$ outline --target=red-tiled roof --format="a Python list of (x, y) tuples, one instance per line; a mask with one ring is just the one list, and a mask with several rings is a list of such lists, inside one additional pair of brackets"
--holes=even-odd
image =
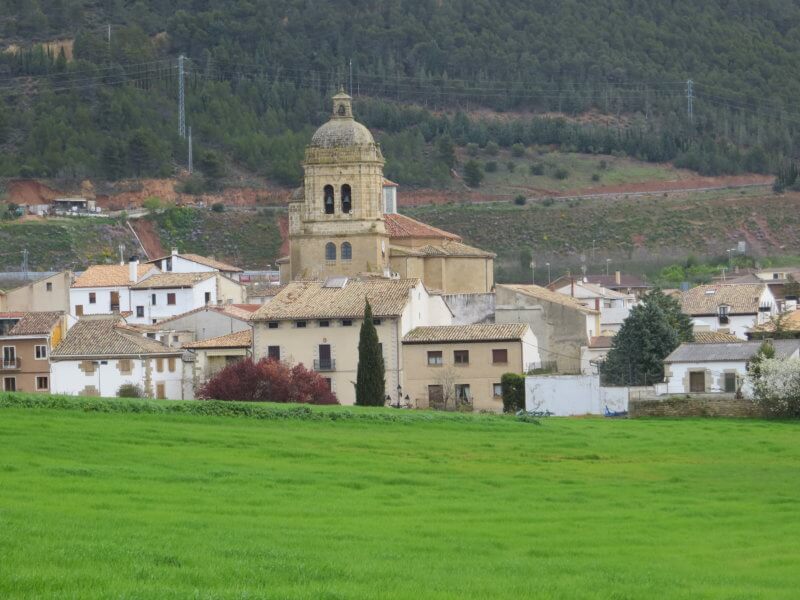
[(443, 238), (453, 240), (460, 242), (462, 238), (457, 235), (426, 224), (401, 214), (392, 213), (385, 215), (385, 220), (386, 228), (390, 238), (435, 238), (439, 239)]

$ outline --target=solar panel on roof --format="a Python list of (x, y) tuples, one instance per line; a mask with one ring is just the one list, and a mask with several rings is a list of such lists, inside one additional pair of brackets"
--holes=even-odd
[(336, 288), (340, 289), (344, 288), (347, 283), (348, 279), (347, 277), (339, 276), (334, 276), (326, 279), (323, 285), (324, 288)]

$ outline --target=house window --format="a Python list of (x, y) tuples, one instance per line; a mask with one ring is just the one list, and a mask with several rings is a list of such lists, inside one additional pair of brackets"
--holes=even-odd
[(156, 370), (157, 372), (162, 373), (164, 369), (164, 363), (163, 358), (157, 358), (156, 361)]
[(4, 391), (9, 392), (16, 392), (16, 377), (4, 377)]
[(92, 292), (90, 292), (89, 295), (89, 304), (95, 304), (96, 302), (96, 293)]
[(352, 326), (353, 322), (351, 319), (344, 319), (341, 321), (341, 325), (347, 327)]
[(36, 390), (40, 391), (49, 390), (49, 378), (46, 376), (36, 376)]
[(209, 304), (211, 301), (211, 292), (205, 292), (204, 296), (204, 300), (205, 304)]
[(729, 321), (729, 306), (725, 305), (720, 305), (718, 308), (718, 312), (719, 320), (720, 324), (727, 324)]
[(332, 379), (330, 378), (323, 378), (323, 380), (327, 385), (328, 390), (331, 390), (332, 392)]
[(175, 305), (176, 303), (176, 294), (174, 293), (168, 293), (167, 296), (167, 305)]
[(172, 271), (172, 259), (171, 257), (164, 259), (164, 270), (168, 272)]
[(373, 320), (373, 324), (376, 326), (382, 325), (381, 324), (382, 320), (378, 318), (374, 318)]
[(268, 346), (267, 357), (271, 360), (280, 361), (280, 346)]
[(120, 297), (119, 292), (113, 290), (110, 294), (110, 312), (118, 312), (120, 309)]
[(343, 261), (348, 261), (352, 260), (352, 245), (348, 242), (343, 242), (341, 246), (341, 257)]
[(724, 374), (724, 391), (727, 393), (735, 393), (736, 391), (737, 374), (728, 372)]
[(53, 286), (52, 282), (47, 282), (46, 285), (46, 291), (48, 292), (52, 292), (53, 290)]
[(168, 370), (170, 373), (174, 373), (176, 369), (176, 361), (175, 357), (169, 357), (167, 363), (168, 361)]
[(3, 346), (3, 368), (8, 369), (13, 369), (17, 367), (16, 346)]
[(351, 188), (349, 184), (344, 184), (341, 188), (341, 196), (342, 212), (346, 214), (351, 212), (352, 204), (351, 192)]
[(324, 210), (325, 214), (334, 214), (334, 190), (332, 185), (327, 185), (323, 187), (324, 199)]
[(336, 246), (333, 242), (328, 242), (325, 246), (325, 260), (331, 262), (336, 262)]
[(176, 345), (179, 341), (179, 337), (178, 335), (174, 335), (172, 339), (173, 343), (176, 343)]
[(442, 403), (444, 398), (443, 387), (442, 385), (428, 385), (428, 397), (429, 405), (433, 407)]
[(294, 323), (296, 328), (306, 328), (307, 326), (307, 322), (305, 321), (295, 321)]
[(140, 306), (136, 306), (136, 317), (139, 318), (143, 318), (144, 316), (144, 306), (138, 305)]
[(443, 355), (442, 351), (427, 351), (427, 364), (431, 366), (441, 366), (443, 363)]
[(75, 315), (78, 317), (80, 317), (84, 315), (83, 306), (81, 305), (76, 305), (75, 308)]
[(152, 295), (151, 293), (151, 304), (152, 306), (156, 306), (157, 304), (157, 296), (154, 292)]
[(35, 359), (40, 360), (47, 359), (47, 345), (35, 345)]
[(508, 364), (508, 354), (507, 349), (492, 349), (492, 360), (493, 364)]
[(322, 327), (329, 327), (330, 325), (330, 321), (328, 320), (320, 320), (319, 322), (319, 326)]
[(455, 391), (456, 399), (461, 402), (469, 402), (471, 398), (470, 388), (470, 384), (455, 384)]
[(274, 321), (268, 323), (268, 328), (271, 329), (276, 329), (279, 327), (279, 323)]
[(492, 387), (493, 391), (493, 397), (498, 398), (502, 397), (502, 384), (500, 383), (494, 383)]
[(469, 364), (469, 351), (465, 350), (455, 350), (453, 354), (454, 356), (454, 363), (458, 365), (465, 365)]

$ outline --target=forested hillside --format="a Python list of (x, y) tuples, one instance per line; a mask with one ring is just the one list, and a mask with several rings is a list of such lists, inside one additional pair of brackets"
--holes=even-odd
[[(407, 185), (435, 186), (446, 180), (457, 159), (452, 145), (552, 144), (580, 152), (625, 154), (650, 161), (668, 161), (706, 173), (767, 172), (798, 152), (797, 133), (800, 121), (792, 103), (800, 93), (800, 5), (790, 0), (725, 1), (577, 0), (554, 3), (542, 0), (303, 1), (168, 0), (129, 3), (118, 0), (0, 0), (0, 34), (7, 50), (0, 56), (0, 176), (118, 179), (124, 177), (169, 175), (186, 161), (186, 143), (177, 136), (177, 55), (186, 54), (187, 124), (193, 127), (196, 165), (204, 176), (186, 182), (190, 189), (214, 188), (239, 168), (293, 186), (300, 178), (299, 160), (312, 128), (326, 118), (329, 94), (341, 84), (354, 92), (358, 117), (377, 131), (387, 153), (387, 175)], [(693, 79), (693, 115), (689, 119), (685, 80)], [(508, 113), (501, 119), (478, 118), (480, 108)], [(614, 118), (589, 121), (579, 117), (591, 110)], [(75, 40), (69, 47), (38, 44), (60, 39)]]

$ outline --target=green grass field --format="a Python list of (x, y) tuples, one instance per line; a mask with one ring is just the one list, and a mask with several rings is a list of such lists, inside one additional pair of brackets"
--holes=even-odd
[(0, 410), (0, 597), (5, 598), (637, 598), (796, 598), (800, 583), (800, 428), (798, 424), (756, 421), (549, 419), (538, 425), (494, 417), (377, 422), (365, 421), (281, 421), (168, 414), (106, 414), (72, 411), (7, 408)]

